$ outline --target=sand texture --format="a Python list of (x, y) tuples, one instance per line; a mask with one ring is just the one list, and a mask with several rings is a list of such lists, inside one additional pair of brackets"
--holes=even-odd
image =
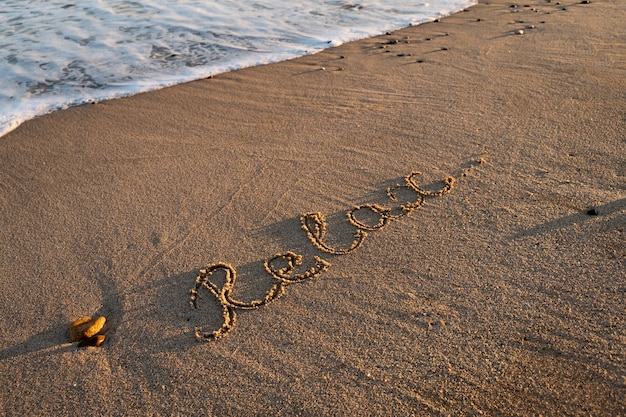
[[(278, 64), (246, 69), (146, 94), (63, 111), (28, 122), (0, 139), (0, 415), (13, 416), (255, 416), (625, 416), (626, 406), (626, 4), (621, 0), (512, 2), (497, 0), (482, 3), (447, 18)], [(100, 347), (79, 348), (69, 341), (68, 325), (82, 317), (107, 317), (106, 339)]]

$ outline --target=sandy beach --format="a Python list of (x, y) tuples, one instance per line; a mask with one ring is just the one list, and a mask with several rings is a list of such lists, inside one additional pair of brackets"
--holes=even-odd
[[(0, 139), (0, 416), (479, 416), (625, 416), (626, 410), (626, 5), (623, 0), (482, 1), (478, 5), (443, 19), (281, 63), (245, 69), (141, 95), (69, 109), (31, 120)], [(106, 339), (100, 347), (79, 347), (68, 338), (69, 323), (82, 317), (107, 317)]]

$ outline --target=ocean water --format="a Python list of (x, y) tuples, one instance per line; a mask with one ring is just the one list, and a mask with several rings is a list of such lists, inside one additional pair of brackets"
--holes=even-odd
[(476, 0), (371, 0), (361, 3), (338, 0), (86, 0), (0, 0), (0, 136), (15, 128), (25, 120), (60, 109), (89, 102), (126, 96), (245, 67), (280, 61), (315, 52), (350, 41), (378, 35), (387, 31), (421, 23), (453, 13), (474, 4)]

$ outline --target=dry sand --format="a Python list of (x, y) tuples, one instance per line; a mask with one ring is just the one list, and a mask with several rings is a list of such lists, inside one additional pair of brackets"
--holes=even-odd
[[(0, 139), (0, 414), (8, 416), (143, 415), (283, 416), (412, 415), (625, 415), (626, 335), (626, 6), (622, 0), (527, 2), (512, 8), (509, 1), (486, 2), (444, 19), (287, 62), (243, 70), (135, 97), (67, 110), (33, 120)], [(245, 301), (261, 299), (276, 282), (264, 271), (264, 260), (289, 250), (304, 256), (303, 272), (317, 255), (333, 264), (318, 277), (287, 286), (284, 297), (255, 311), (237, 310), (237, 323), (226, 337), (210, 342), (196, 341), (194, 327), (210, 333), (222, 325), (221, 304), (203, 287), (196, 311), (190, 307), (190, 291), (202, 266), (225, 261), (238, 270), (233, 297)], [(346, 222), (345, 211), (363, 203), (395, 207), (384, 192), (413, 170), (423, 171), (423, 185), (435, 189), (447, 175), (457, 178), (451, 194), (426, 198), (423, 207), (370, 233), (356, 250), (346, 255), (332, 255), (314, 248), (300, 224), (300, 213), (321, 212), (327, 216), (329, 246), (347, 248), (356, 229)], [(80, 349), (69, 343), (68, 324), (79, 317), (105, 314), (111, 326), (103, 346)], [(417, 197), (413, 190), (398, 189), (402, 201)], [(380, 219), (370, 211), (370, 223)]]

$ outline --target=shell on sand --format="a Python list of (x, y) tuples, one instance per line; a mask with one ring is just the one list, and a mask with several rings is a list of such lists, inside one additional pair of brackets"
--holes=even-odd
[(103, 327), (106, 322), (106, 318), (102, 316), (94, 319), (88, 317), (84, 317), (73, 322), (70, 326), (69, 330), (70, 336), (70, 340), (73, 342), (77, 342), (83, 339), (92, 337), (102, 330)]

